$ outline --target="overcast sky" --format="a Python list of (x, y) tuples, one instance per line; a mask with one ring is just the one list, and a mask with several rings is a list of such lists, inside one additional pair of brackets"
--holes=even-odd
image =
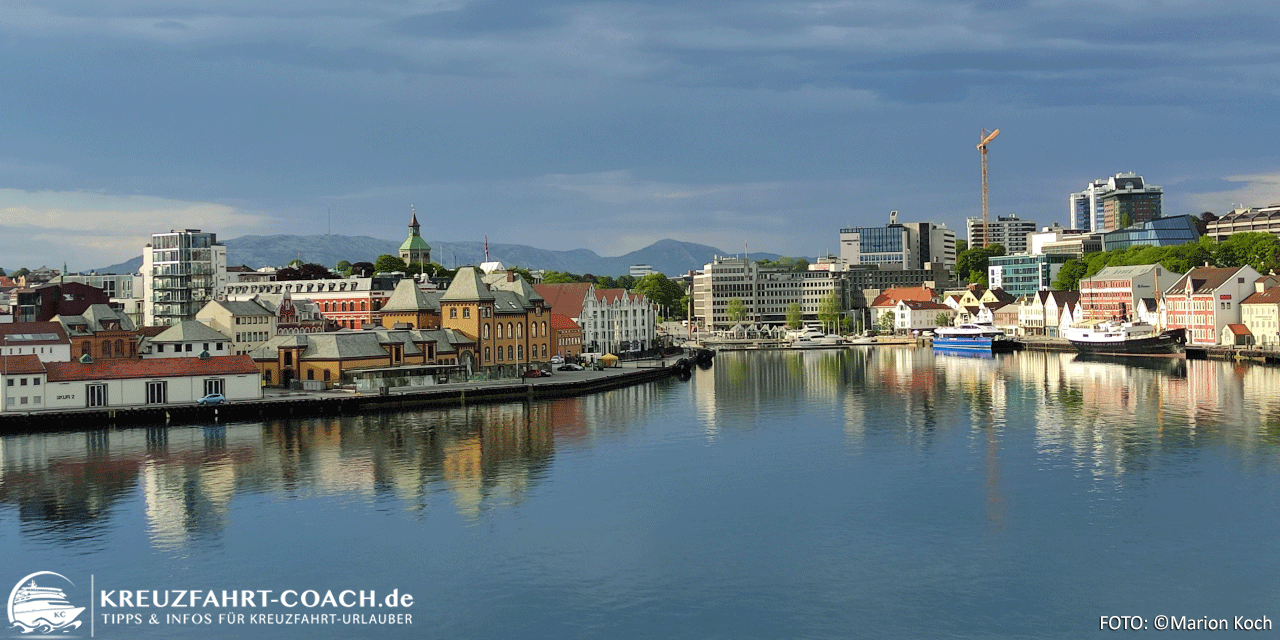
[(0, 14), (0, 266), (94, 268), (136, 256), (152, 232), (197, 227), (226, 239), (251, 234), (297, 233), (336, 233), (402, 239), (413, 203), (428, 241), (482, 240), (619, 255), (664, 238), (799, 256), (836, 250), (841, 226), (884, 224), (894, 208), (904, 221), (937, 220), (963, 232), (964, 217), (981, 215), (979, 139), (982, 128), (1001, 128), (989, 154), (991, 213), (1065, 224), (1068, 194), (1095, 178), (1132, 170), (1165, 189), (1166, 215), (1280, 203), (1280, 119), (1275, 116), (1280, 83), (1279, 5), (1274, 0), (976, 1), (641, 0), (637, 2), (333, 0), (7, 0)]

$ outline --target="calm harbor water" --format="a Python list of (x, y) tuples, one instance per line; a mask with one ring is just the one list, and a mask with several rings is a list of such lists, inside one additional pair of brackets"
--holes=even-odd
[[(1142, 616), (1150, 629), (1158, 617), (1280, 619), (1280, 404), (1280, 369), (1160, 358), (1133, 362), (1081, 361), (1073, 354), (1018, 353), (982, 359), (904, 347), (866, 350), (726, 353), (687, 382), (667, 380), (581, 398), (286, 422), (86, 431), (0, 437), (0, 590), (37, 571), (58, 572), (36, 579), (63, 588), (71, 605), (86, 607), (80, 637), (357, 638), (1072, 638), (1099, 633), (1101, 615)], [(240, 607), (137, 609), (99, 599), (107, 592), (193, 589), (395, 593), (412, 595), (411, 624), (219, 624), (218, 613), (255, 611)], [(257, 612), (383, 615), (393, 610), (275, 605)], [(166, 618), (173, 613), (212, 613), (212, 625)], [(142, 613), (141, 624), (106, 620), (104, 613)]]

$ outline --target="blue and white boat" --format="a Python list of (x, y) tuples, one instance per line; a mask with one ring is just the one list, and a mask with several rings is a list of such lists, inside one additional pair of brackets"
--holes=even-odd
[(974, 324), (970, 323), (951, 327), (941, 327), (934, 330), (933, 348), (937, 349), (952, 350), (956, 349), (995, 352), (1013, 351), (1014, 347), (1013, 341), (1008, 339), (1004, 331), (987, 324)]

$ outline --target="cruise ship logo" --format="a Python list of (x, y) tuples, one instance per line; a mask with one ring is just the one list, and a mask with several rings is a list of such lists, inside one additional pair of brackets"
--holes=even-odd
[(84, 611), (84, 607), (76, 607), (69, 603), (63, 590), (53, 585), (60, 585), (59, 580), (74, 587), (74, 582), (55, 572), (40, 571), (22, 578), (13, 588), (9, 597), (7, 610), (12, 629), (19, 629), (23, 634), (37, 632), (41, 634), (70, 631), (79, 627), (83, 623), (75, 619)]

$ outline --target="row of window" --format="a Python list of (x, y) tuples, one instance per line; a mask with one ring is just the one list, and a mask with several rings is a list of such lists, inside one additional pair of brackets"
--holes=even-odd
[[(525, 360), (524, 345), (518, 345), (514, 350), (512, 346), (505, 347), (505, 361), (510, 361)], [(504, 348), (499, 346), (495, 348), (497, 362), (504, 362)], [(492, 357), (491, 347), (487, 346), (484, 349), (484, 358), (486, 362), (494, 361)], [(539, 345), (531, 345), (531, 357), (538, 357), (538, 349)], [(548, 354), (547, 345), (543, 344), (541, 347), (541, 357), (546, 358)]]
[[(106, 358), (115, 357), (136, 356), (137, 347), (137, 343), (132, 340), (117, 339), (113, 341), (105, 338), (101, 343), (101, 352), (100, 357)], [(91, 355), (92, 349), (92, 345), (91, 341), (86, 340), (81, 342), (81, 355)]]
[(270, 338), (270, 332), (242, 332), (236, 334), (235, 342), (249, 342), (264, 341)]
[[(523, 339), (523, 324), (509, 322), (505, 324), (505, 334), (503, 323), (499, 322), (493, 325), (497, 340), (507, 337), (518, 339)], [(539, 327), (541, 330), (541, 336), (544, 337), (548, 335), (548, 330), (547, 321), (539, 323), (535, 322), (530, 323), (530, 328), (531, 338), (539, 338)], [(482, 338), (487, 340), (491, 337), (490, 325), (486, 323), (482, 328)]]
[[(356, 302), (329, 302), (325, 301), (320, 303), (322, 312), (331, 312), (366, 311), (370, 310), (368, 301), (360, 301), (358, 310)], [(378, 306), (375, 301), (374, 310), (378, 311)]]
[[(169, 345), (173, 347), (167, 352), (176, 353), (193, 353), (193, 343), (186, 344), (181, 344)], [(203, 351), (211, 353), (215, 351), (219, 352), (224, 350), (224, 342), (213, 343), (214, 349), (210, 349), (210, 343), (203, 343)], [(156, 353), (166, 353), (165, 344), (156, 344)]]
[(237, 316), (235, 319), (235, 324), (265, 324), (269, 322), (271, 316)]

